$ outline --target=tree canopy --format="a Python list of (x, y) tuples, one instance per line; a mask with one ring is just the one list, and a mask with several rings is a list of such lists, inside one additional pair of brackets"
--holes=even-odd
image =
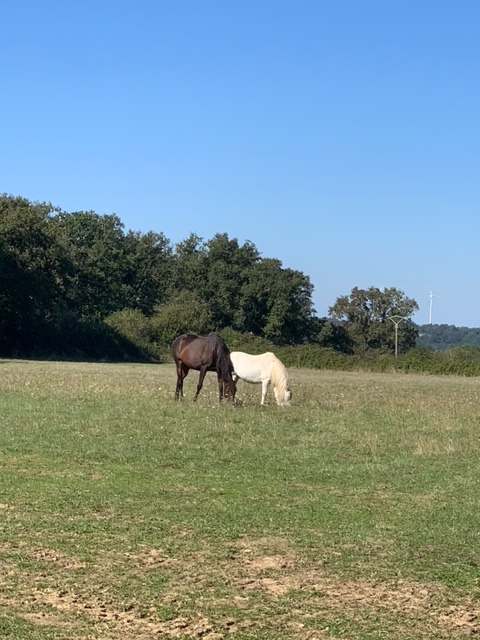
[(354, 350), (381, 349), (388, 351), (395, 351), (395, 336), (394, 323), (398, 322), (398, 347), (403, 351), (410, 349), (415, 346), (418, 333), (415, 325), (411, 319), (412, 314), (419, 308), (416, 301), (405, 296), (404, 292), (394, 288), (385, 288), (381, 289), (372, 286), (367, 289), (353, 288), (349, 296), (343, 295), (338, 298), (333, 306), (329, 308), (329, 316), (340, 323), (346, 328), (353, 343)]
[(49, 203), (30, 202), (24, 198), (3, 194), (0, 198), (0, 355), (29, 354), (89, 353), (94, 357), (97, 349), (108, 351), (107, 344), (124, 353), (134, 335), (137, 345), (146, 350), (153, 344), (169, 344), (180, 332), (193, 331), (204, 334), (226, 330), (257, 337), (280, 347), (312, 344), (349, 354), (370, 350), (393, 352), (395, 345), (393, 317), (401, 318), (398, 328), (398, 346), (402, 352), (414, 347), (419, 331), (410, 318), (419, 305), (396, 288), (353, 288), (349, 295), (341, 295), (330, 309), (328, 318), (318, 318), (312, 302), (313, 286), (309, 277), (300, 271), (285, 267), (277, 257), (263, 257), (251, 240), (242, 244), (225, 233), (218, 233), (207, 241), (193, 233), (174, 246), (162, 232), (127, 232), (116, 214), (100, 215), (92, 211), (65, 212)]
[(116, 215), (99, 215), (92, 211), (65, 212), (47, 203), (32, 203), (23, 198), (3, 194), (0, 198), (0, 352), (5, 354), (28, 351), (78, 328), (78, 324), (101, 323), (113, 314), (132, 309), (150, 318), (160, 340), (172, 339), (179, 328), (209, 332), (227, 327), (261, 336), (278, 344), (294, 344), (310, 340), (314, 311), (311, 298), (313, 287), (308, 277), (301, 272), (285, 268), (278, 259), (262, 258), (252, 241), (242, 244), (220, 232), (207, 241), (193, 234), (175, 246), (161, 233), (125, 232), (124, 225)]

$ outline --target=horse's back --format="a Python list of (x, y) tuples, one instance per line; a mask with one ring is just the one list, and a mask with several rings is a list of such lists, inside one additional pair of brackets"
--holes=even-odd
[(263, 357), (268, 354), (253, 355), (238, 351), (229, 353), (232, 362), (235, 374), (240, 378), (247, 382), (255, 383), (259, 383), (267, 377), (269, 377), (268, 366), (268, 358)]
[(172, 354), (175, 361), (181, 361), (187, 366), (193, 369), (197, 369), (204, 366), (208, 366), (210, 370), (215, 370), (219, 361), (229, 355), (229, 351), (221, 337), (215, 334), (207, 336), (200, 336), (196, 334), (188, 333), (179, 336), (172, 342)]
[(190, 333), (186, 333), (178, 336), (172, 343), (172, 350), (184, 345), (187, 345), (196, 340), (201, 339), (201, 336), (194, 334)]
[(180, 359), (182, 353), (194, 340), (198, 339), (198, 336), (194, 334), (182, 334), (176, 337), (172, 343), (171, 348), (172, 354), (175, 360)]
[(241, 366), (251, 367), (264, 368), (273, 361), (277, 361), (278, 359), (273, 352), (266, 352), (262, 354), (249, 354), (245, 352), (238, 351), (234, 351), (229, 354), (233, 363), (237, 362)]

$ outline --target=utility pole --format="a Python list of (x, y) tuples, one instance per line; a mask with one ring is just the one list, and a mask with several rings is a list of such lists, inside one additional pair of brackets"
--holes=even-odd
[(395, 315), (388, 318), (394, 323), (395, 327), (395, 358), (399, 357), (398, 356), (398, 327), (401, 321), (406, 319), (406, 317), (402, 317), (398, 315)]

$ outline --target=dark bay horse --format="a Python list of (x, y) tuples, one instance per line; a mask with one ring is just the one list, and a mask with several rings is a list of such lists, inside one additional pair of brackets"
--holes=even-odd
[(183, 398), (183, 382), (190, 369), (196, 370), (200, 372), (197, 388), (194, 400), (196, 400), (202, 387), (206, 373), (212, 371), (217, 373), (219, 396), (220, 401), (224, 396), (230, 403), (235, 404), (236, 385), (232, 377), (233, 367), (230, 358), (230, 352), (222, 338), (213, 334), (205, 337), (192, 334), (182, 334), (174, 340), (171, 347), (174, 360), (176, 365), (177, 379), (175, 399)]

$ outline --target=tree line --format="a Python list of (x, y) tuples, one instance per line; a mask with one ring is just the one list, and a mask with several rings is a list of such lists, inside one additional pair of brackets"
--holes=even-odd
[(454, 347), (467, 347), (471, 346), (480, 347), (480, 328), (458, 327), (454, 325), (439, 324), (418, 325), (419, 335), (417, 341), (417, 346), (428, 346), (432, 348), (436, 351), (442, 351)]
[[(263, 257), (252, 241), (241, 243), (222, 232), (207, 240), (193, 234), (174, 246), (162, 232), (139, 232), (126, 229), (116, 214), (100, 215), (92, 211), (66, 212), (48, 203), (31, 202), (23, 197), (2, 194), (0, 198), (0, 356), (157, 358), (179, 333), (189, 331), (205, 334), (227, 330), (246, 336), (253, 336), (277, 346), (317, 345), (347, 355), (372, 350), (393, 354), (396, 344), (404, 352), (414, 347), (419, 332), (410, 317), (419, 306), (398, 289), (354, 288), (348, 296), (340, 296), (329, 310), (329, 318), (318, 318), (312, 301), (313, 287), (309, 277), (302, 272), (284, 267), (280, 259)], [(402, 317), (396, 336), (391, 318)]]

